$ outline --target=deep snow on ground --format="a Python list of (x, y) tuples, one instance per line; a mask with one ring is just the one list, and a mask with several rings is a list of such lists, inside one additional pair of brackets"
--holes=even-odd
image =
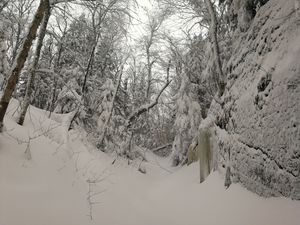
[[(131, 162), (129, 166), (127, 160), (119, 158), (112, 164), (116, 158), (97, 151), (87, 144), (78, 132), (74, 131), (67, 132), (63, 124), (67, 124), (69, 115), (53, 115), (50, 120), (44, 111), (31, 107), (24, 127), (18, 126), (11, 116), (15, 115), (16, 101), (10, 107), (10, 116), (5, 118), (6, 132), (0, 135), (0, 225), (83, 225), (92, 224), (115, 225), (191, 225), (195, 224), (250, 225), (300, 225), (300, 202), (282, 198), (262, 198), (248, 191), (239, 185), (234, 183), (227, 191), (223, 185), (223, 178), (215, 171), (203, 184), (199, 184), (197, 163), (179, 169), (169, 168), (169, 161), (147, 153), (148, 163), (143, 164), (147, 170), (147, 174), (138, 173), (139, 161)], [(28, 137), (31, 137), (30, 146), (32, 159), (28, 160), (24, 153), (27, 147)], [(96, 203), (90, 209), (87, 196), (91, 196), (91, 201)]]

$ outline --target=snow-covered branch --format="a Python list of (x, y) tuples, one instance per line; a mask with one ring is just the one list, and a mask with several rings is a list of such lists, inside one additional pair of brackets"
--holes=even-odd
[(167, 144), (160, 146), (151, 150), (152, 152), (156, 152), (165, 148), (171, 147), (173, 143), (167, 143)]
[(142, 114), (148, 111), (152, 108), (158, 104), (158, 101), (161, 95), (164, 91), (169, 85), (172, 81), (173, 80), (171, 80), (167, 82), (162, 88), (155, 98), (151, 103), (143, 105), (138, 109), (131, 114), (127, 120), (127, 128), (128, 128), (133, 124), (131, 123)]
[[(76, 0), (51, 0), (50, 3), (51, 5), (55, 5), (61, 3), (68, 3), (78, 1)], [(82, 1), (96, 1), (94, 0), (79, 0)]]

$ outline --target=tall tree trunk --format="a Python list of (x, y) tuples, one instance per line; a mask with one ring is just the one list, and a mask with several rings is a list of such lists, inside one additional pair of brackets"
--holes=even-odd
[(3, 124), (4, 117), (7, 110), (8, 105), (12, 97), (12, 94), (17, 84), (20, 73), (23, 68), (33, 41), (36, 37), (37, 32), (38, 28), (41, 23), (44, 16), (45, 11), (49, 5), (49, 0), (41, 0), (27, 35), (20, 51), (13, 66), (3, 93), (0, 100), (0, 132), (2, 132)]
[(33, 64), (30, 70), (30, 73), (28, 78), (26, 91), (24, 99), (22, 104), (21, 105), (21, 109), (19, 117), (18, 122), (19, 125), (23, 125), (27, 110), (29, 106), (32, 93), (34, 88), (34, 84), (36, 72), (36, 68), (37, 69), (41, 51), (43, 42), (46, 32), (46, 30), (51, 13), (50, 12), (50, 7), (51, 6), (47, 5), (44, 16), (42, 25), (41, 26), (39, 33), (36, 50), (35, 53)]
[[(57, 57), (55, 61), (53, 77), (53, 91), (51, 101), (52, 102), (48, 105), (49, 115), (48, 117), (50, 118), (52, 113), (53, 112), (55, 108), (55, 104), (57, 97), (56, 92), (58, 84), (58, 77), (56, 77), (59, 73), (60, 75), (61, 65), (60, 61), (64, 48), (63, 44), (61, 41), (59, 44), (58, 53)], [(64, 35), (63, 36), (64, 38)]]
[(100, 37), (100, 33), (99, 35), (98, 33), (94, 39), (94, 44), (92, 48), (92, 50), (89, 57), (88, 64), (87, 66), (85, 75), (84, 80), (82, 87), (82, 96), (84, 96), (84, 94), (86, 87), (87, 78), (90, 72), (90, 70), (92, 67), (93, 62), (94, 58), (94, 56), (97, 45), (98, 42)]
[(151, 89), (152, 73), (152, 68), (153, 64), (150, 59), (150, 49), (151, 45), (150, 44), (148, 48), (147, 46), (146, 52), (147, 58), (147, 85), (146, 94), (145, 98), (146, 96), (146, 101), (148, 101), (151, 97)]
[(216, 65), (218, 74), (217, 81), (218, 86), (219, 90), (219, 96), (222, 96), (224, 92), (225, 86), (225, 79), (224, 74), (222, 68), (222, 64), (220, 56), (220, 52), (217, 35), (217, 19), (214, 7), (212, 2), (210, 1), (212, 0), (205, 0), (206, 5), (207, 5), (210, 16), (211, 21), (210, 30), (210, 35), (213, 46), (215, 63)]
[(88, 65), (87, 66), (85, 75), (84, 80), (82, 87), (82, 97), (84, 94), (86, 86), (87, 78), (89, 74), (90, 69), (92, 66), (92, 62), (94, 57), (94, 53), (96, 48), (96, 44), (95, 44), (92, 49), (88, 62)]
[(22, 30), (21, 26), (20, 21), (17, 25), (16, 38), (15, 37), (16, 42), (15, 40), (15, 45), (12, 51), (12, 52), (11, 65), (13, 65), (17, 56), (18, 52), (20, 46), (19, 46), (22, 40), (21, 39), (21, 28)]
[(49, 114), (48, 118), (50, 118), (52, 113), (53, 112), (55, 108), (56, 96), (56, 91), (58, 83), (58, 81), (55, 74), (53, 74), (54, 78), (53, 92), (52, 95), (51, 102), (49, 106)]

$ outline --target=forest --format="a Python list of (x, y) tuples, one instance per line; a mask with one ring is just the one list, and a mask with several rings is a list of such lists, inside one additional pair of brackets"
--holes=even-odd
[(178, 224), (299, 225), (300, 194), (300, 0), (0, 0), (0, 225), (76, 225), (93, 224), (116, 225), (174, 225)]

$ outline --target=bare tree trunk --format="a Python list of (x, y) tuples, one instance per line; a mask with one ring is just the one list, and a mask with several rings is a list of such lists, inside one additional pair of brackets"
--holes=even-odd
[(94, 45), (91, 52), (88, 63), (85, 75), (84, 80), (82, 87), (82, 95), (83, 95), (85, 90), (87, 78), (89, 74), (90, 68), (91, 68), (93, 59), (96, 46), (97, 45)]
[(42, 46), (43, 42), (46, 32), (47, 25), (51, 14), (50, 13), (50, 7), (48, 4), (44, 15), (43, 22), (41, 26), (37, 43), (33, 64), (31, 68), (27, 83), (27, 86), (25, 96), (22, 104), (20, 113), (19, 118), (17, 123), (20, 125), (23, 125), (26, 114), (28, 108), (30, 103), (30, 99), (34, 88), (34, 84), (36, 72), (40, 56)]
[[(48, 105), (49, 115), (48, 117), (50, 118), (52, 113), (53, 112), (55, 108), (56, 97), (56, 91), (58, 84), (58, 77), (56, 77), (60, 72), (61, 68), (60, 61), (63, 51), (63, 44), (61, 41), (59, 44), (57, 59), (55, 61), (53, 77), (53, 91), (51, 101), (52, 102)], [(63, 36), (64, 38), (64, 35)]]
[(20, 46), (19, 46), (22, 40), (21, 39), (21, 25), (22, 24), (18, 23), (17, 26), (16, 38), (15, 45), (12, 51), (12, 57), (10, 62), (12, 66), (13, 65), (17, 56), (18, 52)]
[(55, 78), (56, 74), (53, 74), (54, 78), (54, 81), (53, 90), (51, 102), (49, 106), (49, 114), (48, 118), (50, 118), (52, 113), (54, 110), (54, 108), (56, 100), (56, 91), (58, 82), (56, 76)]
[(94, 58), (95, 51), (97, 46), (98, 41), (100, 37), (100, 36), (98, 33), (97, 36), (95, 38), (94, 43), (89, 59), (87, 67), (82, 88), (82, 96), (84, 96), (84, 94), (86, 87), (87, 78), (89, 74), (90, 70), (91, 69)]
[[(146, 51), (147, 59), (147, 81), (146, 98), (147, 102), (150, 99), (151, 95), (151, 89), (152, 73), (152, 68), (153, 64), (150, 59), (150, 49), (152, 42), (147, 47)], [(150, 40), (152, 40), (151, 38)]]
[(220, 52), (217, 35), (217, 20), (215, 10), (211, 0), (205, 0), (206, 6), (207, 4), (208, 9), (211, 19), (210, 32), (210, 36), (212, 40), (213, 44), (214, 56), (218, 74), (217, 82), (219, 90), (219, 96), (222, 96), (225, 88), (225, 79), (224, 74), (222, 68), (222, 64), (220, 56)]
[(3, 124), (4, 117), (9, 103), (12, 97), (12, 94), (17, 84), (20, 73), (23, 68), (33, 41), (36, 37), (37, 31), (40, 24), (41, 23), (44, 16), (44, 13), (46, 9), (49, 4), (49, 0), (41, 0), (27, 35), (20, 51), (12, 68), (11, 72), (9, 76), (2, 97), (1, 95), (0, 106), (0, 132), (2, 132)]

